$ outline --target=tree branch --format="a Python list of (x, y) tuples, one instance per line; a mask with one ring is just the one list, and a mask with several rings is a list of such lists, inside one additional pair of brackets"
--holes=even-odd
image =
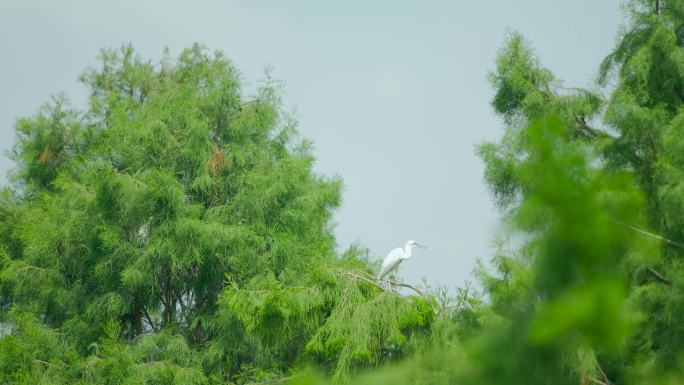
[(612, 221), (616, 223), (627, 227), (634, 231), (639, 233), (665, 242), (672, 245), (682, 248), (684, 248), (684, 245), (660, 235), (647, 231), (636, 226), (616, 219), (604, 210), (602, 210), (605, 215)]
[(398, 293), (393, 291), (389, 291), (383, 287), (373, 280), (366, 277), (355, 274), (349, 271), (339, 269), (335, 271), (339, 274), (344, 274), (354, 278), (362, 280), (374, 286), (383, 291), (392, 293), (400, 297), (405, 298), (407, 297)]
[(650, 267), (647, 267), (647, 271), (655, 277), (660, 281), (666, 284), (671, 284), (671, 281), (662, 274)]
[(603, 384), (610, 385), (612, 385), (612, 382), (610, 381), (605, 373), (598, 362), (597, 360), (596, 365), (596, 367), (602, 376), (603, 378)]
[(147, 321), (153, 330), (153, 331), (158, 332), (159, 330), (159, 328), (155, 325), (146, 309), (145, 308), (141, 306), (142, 309)]
[[(366, 277), (359, 275), (353, 273), (345, 270), (338, 269), (337, 272), (340, 273), (345, 274), (354, 278), (362, 280), (376, 287), (385, 292), (391, 293), (403, 299), (411, 298), (408, 296), (406, 296), (392, 290), (388, 290), (381, 286), (371, 277)], [(436, 316), (439, 312), (435, 308), (431, 300), (424, 292), (413, 286), (409, 284), (401, 283), (391, 280), (387, 281), (392, 285), (408, 288), (414, 291), (419, 295), (423, 297), (427, 300), (431, 307)]]
[[(623, 222), (614, 218), (604, 210), (602, 210), (605, 215), (612, 221), (618, 224), (625, 226), (634, 231), (643, 235), (657, 239), (665, 242), (672, 245), (682, 248), (684, 245), (669, 239), (657, 234), (649, 232), (631, 224)], [(671, 280), (664, 276), (664, 275), (653, 268), (647, 266), (646, 268), (648, 272), (660, 281), (666, 284), (671, 284)]]
[(414, 291), (418, 294), (422, 296), (425, 296), (424, 292), (423, 292), (417, 288), (411, 285), (403, 283), (397, 283), (399, 282), (389, 280), (390, 284), (392, 284), (396, 286), (405, 287), (410, 289)]
[(35, 266), (30, 265), (26, 265), (19, 268), (18, 267), (18, 271), (31, 270), (41, 271), (45, 271), (47, 270), (46, 268), (42, 268)]
[(56, 367), (57, 366), (49, 362), (37, 359), (34, 359), (32, 363), (41, 364), (47, 367), (52, 368)]
[(588, 125), (584, 116), (573, 114), (573, 118), (589, 139), (602, 138), (614, 138), (613, 136), (604, 131), (593, 128)]

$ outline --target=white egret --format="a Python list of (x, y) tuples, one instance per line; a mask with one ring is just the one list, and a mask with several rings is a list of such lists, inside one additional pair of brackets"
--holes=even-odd
[(403, 249), (398, 247), (390, 251), (383, 261), (382, 266), (377, 278), (377, 281), (379, 281), (389, 274), (392, 270), (396, 271), (403, 260), (409, 259), (412, 254), (412, 250), (415, 246), (426, 250), (425, 246), (418, 243), (413, 240), (408, 240)]

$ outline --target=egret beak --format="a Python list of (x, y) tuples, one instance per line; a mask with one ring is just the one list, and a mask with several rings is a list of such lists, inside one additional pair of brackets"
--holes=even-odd
[(415, 247), (416, 246), (423, 249), (427, 249), (428, 248), (424, 245), (417, 243), (415, 243)]

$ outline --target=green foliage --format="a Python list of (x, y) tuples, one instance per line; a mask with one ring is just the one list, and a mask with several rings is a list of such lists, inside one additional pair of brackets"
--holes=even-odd
[(42, 383), (49, 384), (72, 383), (77, 374), (80, 357), (72, 346), (62, 338), (53, 330), (41, 324), (30, 315), (14, 313), (11, 318), (11, 331), (0, 339), (0, 379), (3, 383), (24, 384), (33, 384)]
[[(401, 364), (358, 379), (367, 383), (418, 384), (422, 383), (539, 384), (682, 383), (683, 332), (680, 326), (682, 317), (682, 236), (681, 141), (684, 27), (684, 4), (680, 1), (637, 0), (624, 4), (629, 20), (614, 51), (609, 54), (599, 70), (599, 85), (606, 85), (611, 96), (604, 98), (599, 92), (562, 87), (551, 72), (541, 66), (529, 46), (517, 33), (510, 36), (500, 53), (491, 80), (496, 93), (491, 104), (507, 126), (500, 142), (484, 144), (477, 149), (485, 164), (485, 179), (504, 217), (506, 241), (489, 266), (481, 263), (476, 271), (490, 305), (477, 309), (477, 328), (456, 346), (417, 355)], [(306, 378), (300, 383), (317, 383)]]
[[(486, 164), (485, 178), (513, 233), (524, 232), (516, 237), (523, 246), (512, 256), (498, 256), (494, 261), (499, 274), (489, 275), (482, 267), (479, 274), (494, 308), (511, 324), (509, 331), (494, 339), (493, 346), (526, 328), (528, 339), (519, 340), (508, 351), (517, 351), (516, 346), (547, 346), (545, 357), (556, 357), (555, 361), (538, 359), (534, 369), (522, 363), (514, 367), (528, 367), (527, 376), (520, 374), (521, 383), (546, 383), (551, 378), (569, 379), (569, 383), (603, 382), (626, 383), (678, 381), (683, 336), (676, 320), (681, 319), (679, 277), (683, 276), (678, 258), (681, 254), (680, 194), (678, 117), (682, 99), (682, 5), (680, 1), (632, 1), (624, 5), (631, 20), (617, 45), (601, 66), (599, 83), (615, 82), (607, 101), (588, 91), (572, 89), (571, 97), (584, 96), (584, 104), (571, 100), (546, 69), (541, 68), (528, 45), (517, 34), (511, 37), (500, 54), (492, 81), (496, 91), (493, 105), (508, 126), (501, 142), (481, 145), (479, 152)], [(605, 121), (604, 129), (591, 127), (601, 118)], [(546, 373), (537, 380), (528, 373)], [(517, 354), (532, 354), (527, 348)], [(481, 365), (497, 367), (489, 362)]]
[(158, 65), (139, 58), (129, 44), (117, 50), (102, 50), (100, 67), (87, 70), (80, 78), (90, 91), (88, 111), (71, 110), (65, 97), (56, 98), (33, 117), (18, 120), (13, 187), (2, 192), (0, 206), (0, 322), (11, 330), (0, 345), (0, 355), (18, 358), (0, 368), (9, 381), (32, 383), (44, 377), (53, 383), (205, 384), (277, 379), (313, 363), (342, 381), (353, 370), (404, 356), (418, 349), (420, 337), (428, 335), (435, 316), (431, 299), (406, 298), (386, 293), (367, 277), (372, 267), (358, 246), (337, 257), (330, 218), (340, 201), (341, 182), (314, 174), (309, 142), (297, 140), (295, 122), (281, 111), (278, 83), (267, 77), (252, 99), (244, 98), (237, 69), (219, 53), (211, 54), (196, 44), (174, 60), (166, 53)]
[(244, 98), (237, 69), (219, 53), (211, 54), (196, 44), (174, 60), (167, 52), (158, 65), (141, 59), (130, 46), (102, 51), (100, 67), (88, 70), (80, 78), (91, 92), (87, 111), (71, 110), (65, 96), (56, 97), (33, 117), (18, 120), (11, 187), (0, 192), (0, 382), (23, 384), (251, 384), (255, 383), (530, 384), (681, 383), (684, 352), (684, 263), (684, 111), (684, 2), (680, 0), (631, 0), (624, 5), (628, 19), (615, 48), (601, 64), (597, 85), (606, 91), (567, 88), (539, 62), (529, 44), (517, 33), (508, 36), (490, 77), (494, 90), (492, 106), (506, 126), (501, 140), (477, 147), (486, 167), (484, 177), (505, 223), (495, 256), (475, 269), (481, 294), (468, 285), (451, 294), (439, 288), (403, 286), (403, 291), (386, 290), (375, 282), (368, 251), (357, 245), (337, 256), (330, 217), (340, 202), (341, 181), (315, 175), (309, 142), (297, 140), (295, 122), (280, 110), (279, 83), (267, 77), (251, 98)]

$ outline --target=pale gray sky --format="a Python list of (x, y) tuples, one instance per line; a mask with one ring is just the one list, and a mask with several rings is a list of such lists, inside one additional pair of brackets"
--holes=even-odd
[[(345, 182), (344, 203), (336, 214), (338, 242), (343, 249), (356, 239), (369, 247), (378, 259), (410, 237), (429, 246), (402, 265), (401, 273), (407, 282), (417, 283), (423, 276), (434, 284), (459, 285), (470, 276), (476, 257), (489, 258), (498, 216), (482, 181), (482, 162), (474, 155), (474, 145), (500, 136), (502, 125), (488, 106), (492, 93), (486, 77), (507, 30), (518, 30), (532, 42), (541, 61), (569, 86), (590, 86), (602, 58), (612, 46), (621, 17), (618, 0), (367, 1), (197, 0), (115, 0), (103, 1), (81, 0), (3, 0), (0, 4), (0, 149), (11, 148), (15, 118), (32, 114), (53, 94), (64, 91), (77, 107), (85, 104), (85, 91), (76, 78), (88, 65), (94, 65), (99, 47), (117, 47), (131, 41), (141, 55), (157, 60), (167, 45), (174, 54), (196, 42), (223, 51), (242, 71), (247, 83), (255, 84), (268, 63), (275, 68), (274, 77), (286, 81), (285, 105), (297, 109), (302, 135), (314, 141), (318, 172), (341, 176)], [(11, 163), (3, 156), (0, 160), (1, 183)]]

